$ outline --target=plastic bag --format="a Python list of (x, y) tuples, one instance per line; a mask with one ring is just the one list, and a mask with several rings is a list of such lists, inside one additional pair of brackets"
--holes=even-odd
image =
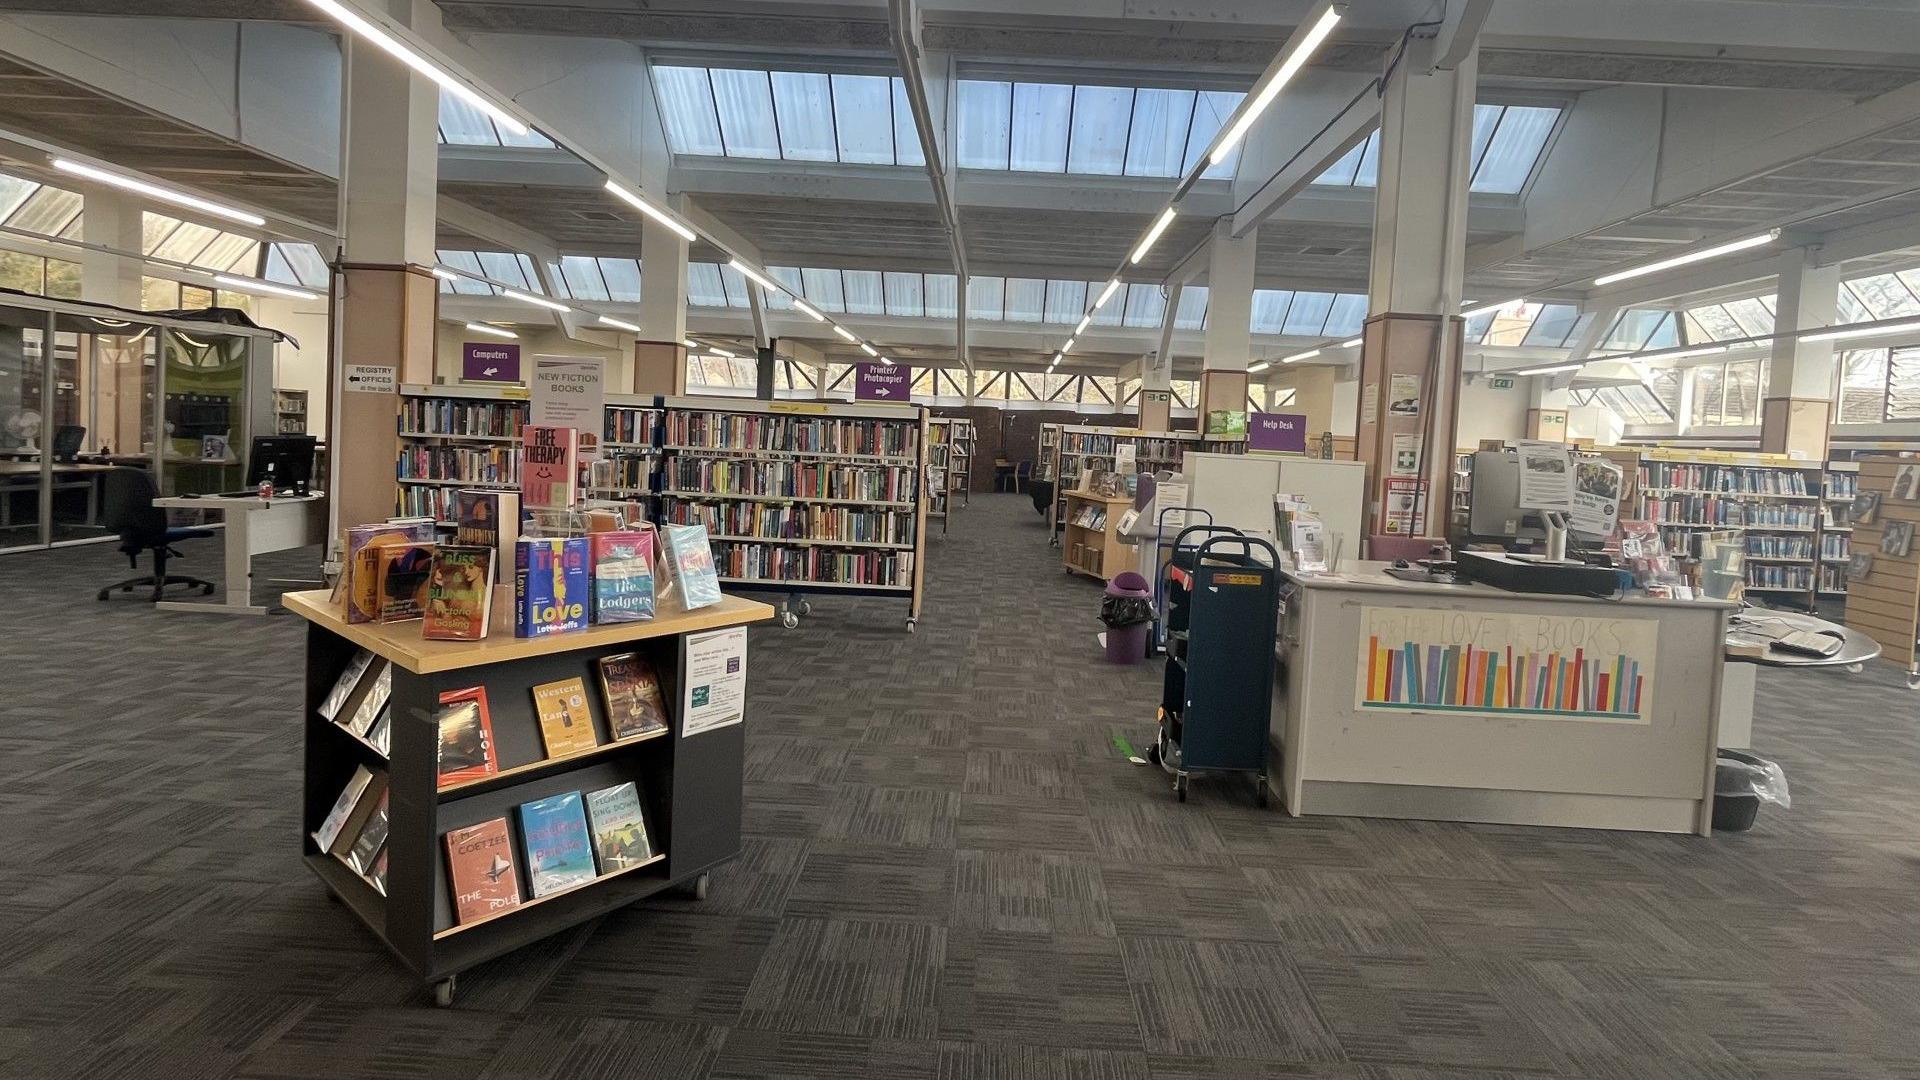
[(1771, 803), (1790, 810), (1791, 802), (1788, 782), (1783, 769), (1775, 762), (1752, 755), (1722, 750), (1718, 756), (1720, 765), (1740, 772), (1746, 779), (1754, 795), (1764, 802)]
[(1154, 615), (1150, 599), (1124, 596), (1105, 596), (1102, 600), (1100, 619), (1103, 624), (1110, 628), (1118, 629), (1137, 625), (1151, 621)]

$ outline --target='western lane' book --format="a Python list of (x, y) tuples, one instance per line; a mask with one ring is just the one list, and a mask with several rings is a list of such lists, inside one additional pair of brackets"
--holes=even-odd
[(439, 707), (436, 713), (439, 737), (438, 748), (438, 788), (495, 774), (498, 770), (498, 755), (494, 744), (485, 686), (443, 692), (439, 697)]
[(489, 547), (441, 546), (435, 553), (432, 571), (428, 584), (422, 638), (438, 640), (482, 640), (487, 634), (491, 612), (494, 551)]
[(456, 922), (464, 924), (501, 910), (518, 906), (521, 901), (507, 819), (500, 817), (467, 828), (452, 830), (445, 834), (450, 885), (453, 893)]
[(597, 876), (584, 814), (581, 794), (575, 791), (519, 805), (520, 821), (527, 854), (529, 883), (532, 896), (538, 898), (592, 880)]
[(563, 509), (571, 508), (575, 500), (578, 482), (578, 432), (571, 428), (528, 425), (522, 429), (523, 458), (521, 468), (521, 498), (528, 508)]
[(557, 538), (522, 538), (517, 546), (515, 582), (515, 637), (539, 637), (588, 627), (591, 579), (589, 567), (589, 540), (585, 537)]
[(665, 705), (657, 676), (650, 663), (636, 651), (599, 658), (597, 662), (612, 737), (617, 740), (664, 730), (667, 726)]
[(548, 757), (556, 757), (580, 752), (597, 746), (598, 742), (587, 701), (584, 681), (580, 676), (558, 681), (536, 685), (532, 689), (543, 739)]
[(625, 869), (645, 862), (653, 856), (636, 784), (628, 782), (589, 792), (586, 796), (586, 805), (590, 817), (595, 851), (603, 874)]
[(655, 612), (652, 572), (654, 537), (651, 531), (614, 531), (590, 534), (593, 567), (593, 622), (612, 623), (652, 619)]

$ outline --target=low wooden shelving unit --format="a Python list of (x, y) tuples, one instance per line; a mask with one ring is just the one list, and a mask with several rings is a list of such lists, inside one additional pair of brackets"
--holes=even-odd
[(1067, 572), (1105, 580), (1130, 567), (1129, 562), (1134, 550), (1124, 540), (1119, 527), (1121, 517), (1134, 500), (1128, 496), (1104, 496), (1069, 490), (1064, 497), (1066, 509), (1062, 542), (1063, 563)]

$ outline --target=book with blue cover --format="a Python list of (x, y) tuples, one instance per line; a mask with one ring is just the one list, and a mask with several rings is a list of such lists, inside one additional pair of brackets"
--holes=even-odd
[(519, 805), (519, 812), (529, 871), (528, 876), (532, 895), (536, 898), (593, 880), (596, 876), (594, 856), (580, 792), (575, 791)]
[(515, 599), (515, 636), (527, 639), (587, 628), (591, 598), (590, 546), (587, 537), (551, 538), (522, 537), (516, 548)]
[(680, 587), (682, 606), (688, 610), (720, 603), (722, 596), (707, 529), (703, 524), (669, 525), (660, 527), (675, 583)]
[(649, 531), (616, 531), (590, 534), (593, 563), (593, 621), (599, 624), (653, 619), (655, 612), (654, 588), (652, 575), (653, 533)]

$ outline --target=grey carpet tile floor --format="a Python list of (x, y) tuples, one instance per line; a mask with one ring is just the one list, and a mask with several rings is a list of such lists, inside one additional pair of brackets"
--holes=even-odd
[[(1792, 777), (1793, 809), (1764, 808), (1752, 833), (1700, 838), (1331, 818), (1300, 820), (1257, 808), (1244, 780), (1199, 780), (1183, 807), (1157, 771), (1128, 765), (1112, 739), (1149, 740), (1158, 671), (1105, 665), (1095, 643), (1099, 588), (1064, 573), (1025, 497), (978, 495), (930, 542), (926, 612), (910, 636), (901, 602), (820, 597), (801, 629), (753, 628), (743, 852), (715, 874), (708, 901), (648, 901), (464, 974), (456, 1007), (439, 1011), (301, 866), (296, 839), (301, 624), (286, 615), (245, 620), (155, 612), (139, 601), (94, 602), (91, 591), (126, 570), (104, 546), (0, 558), (0, 1075), (27, 1077), (357, 1078), (898, 1077), (934, 1080), (1171, 1080), (1190, 1077), (1457, 1078), (1920, 1078), (1920, 702), (1889, 663), (1855, 676), (1761, 674), (1756, 740)], [(260, 600), (313, 571), (313, 551), (262, 559)], [(199, 540), (179, 569), (218, 577), (217, 547)]]

